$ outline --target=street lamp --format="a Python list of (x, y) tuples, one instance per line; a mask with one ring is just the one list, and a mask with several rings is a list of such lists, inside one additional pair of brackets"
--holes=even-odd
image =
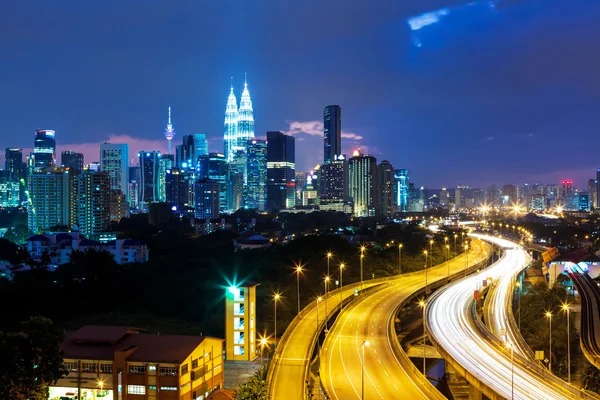
[(366, 339), (362, 344), (362, 354), (361, 383), (361, 399), (364, 400), (364, 385), (365, 365), (365, 346), (368, 346), (372, 343)]
[(426, 303), (423, 299), (421, 300), (420, 300), (418, 304), (422, 309), (422, 314), (423, 334), (423, 374), (426, 378), (426, 347), (425, 349), (426, 341), (425, 320), (425, 309)]
[(273, 295), (274, 305), (274, 344), (276, 347), (277, 343), (277, 302), (280, 300), (281, 296), (279, 293), (275, 293), (274, 297)]
[(268, 341), (267, 338), (263, 337), (261, 337), (259, 343), (261, 348), (260, 357), (260, 364), (262, 367), (263, 363), (263, 356), (264, 346), (267, 345)]
[[(100, 392), (103, 392), (103, 389), (104, 381), (100, 379), (98, 379), (97, 384), (98, 387)], [(98, 388), (96, 392), (96, 397), (99, 397)]]
[(551, 361), (552, 363), (552, 330), (551, 332), (552, 326), (552, 322), (551, 324), (552, 318), (552, 313), (548, 310), (545, 314), (545, 315), (548, 319), (549, 323), (549, 360), (548, 367), (550, 372), (552, 372)]
[(333, 253), (331, 252), (329, 252), (326, 254), (327, 258), (327, 276), (330, 276), (330, 260), (333, 256)]
[(300, 313), (300, 300), (299, 281), (299, 276), (302, 271), (303, 270), (301, 265), (296, 265), (297, 283), (297, 292), (298, 310), (298, 316)]
[(467, 276), (468, 260), (468, 244), (465, 243), (464, 247), (466, 256), (466, 261), (464, 273), (465, 277)]
[(446, 244), (445, 246), (446, 250), (446, 260), (448, 272), (448, 280), (450, 277), (450, 271), (449, 254), (449, 250), (450, 246)]
[(364, 253), (366, 249), (365, 246), (361, 246), (360, 251), (361, 251), (360, 258), (360, 273), (361, 289), (361, 293), (363, 289), (363, 265)]
[(341, 262), (339, 266), (340, 274), (340, 315), (343, 309), (343, 270), (345, 267), (345, 263)]
[(400, 275), (402, 272), (401, 256), (403, 245), (401, 242), (398, 246), (398, 253), (399, 257), (398, 261), (399, 273)]
[(428, 254), (427, 250), (424, 250), (423, 253), (425, 256), (425, 284), (426, 282), (425, 289), (425, 294), (427, 298), (428, 296), (428, 267), (427, 269), (428, 264), (427, 259), (428, 261)]
[(568, 382), (570, 385), (571, 381), (571, 374), (570, 357), (571, 359), (570, 352), (570, 323), (569, 319), (570, 311), (569, 304), (564, 303), (562, 306), (563, 311), (565, 311), (567, 315), (567, 341), (568, 357), (567, 361), (568, 367)]
[(521, 282), (517, 281), (516, 284), (516, 285), (519, 289), (518, 306), (518, 320), (519, 332), (521, 329), (521, 305), (522, 287)]
[(456, 254), (457, 249), (456, 248), (457, 234), (454, 234), (454, 252), (455, 256)]
[[(327, 275), (324, 280), (325, 292), (325, 314), (327, 321), (328, 321), (328, 313), (327, 306), (328, 294), (328, 290), (330, 279), (329, 275), (328, 277)], [(328, 322), (327, 323), (326, 321), (325, 332), (329, 331), (328, 330)]]

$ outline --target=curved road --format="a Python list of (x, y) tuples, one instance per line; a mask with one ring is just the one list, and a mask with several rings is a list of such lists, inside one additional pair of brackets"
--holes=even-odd
[[(445, 399), (432, 385), (427, 383), (423, 377), (414, 367), (405, 354), (398, 356), (397, 339), (390, 336), (392, 322), (401, 303), (425, 286), (425, 271), (418, 272), (401, 276), (359, 298), (339, 316), (327, 336), (321, 351), (320, 372), (323, 384), (332, 399), (361, 399), (362, 345), (366, 339), (372, 343), (365, 347), (365, 398), (374, 399), (394, 399), (402, 397), (408, 399)], [(466, 266), (467, 255), (461, 255), (445, 263), (428, 269), (428, 283), (432, 283), (447, 279), (449, 266), (451, 274), (462, 272)], [(469, 267), (485, 258), (485, 252), (489, 253), (489, 248), (473, 241), (472, 249), (468, 255)]]

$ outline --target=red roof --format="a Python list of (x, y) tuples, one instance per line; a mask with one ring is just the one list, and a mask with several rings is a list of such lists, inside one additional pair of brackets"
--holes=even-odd
[(142, 329), (120, 326), (85, 325), (71, 335), (70, 339), (74, 341), (103, 343), (115, 343), (127, 334), (138, 334)]

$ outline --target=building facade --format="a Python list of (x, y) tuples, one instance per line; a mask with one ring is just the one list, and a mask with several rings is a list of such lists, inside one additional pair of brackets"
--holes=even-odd
[(107, 172), (82, 171), (82, 172), (70, 175), (70, 197), (69, 201), (70, 213), (70, 222), (68, 226), (73, 228), (78, 227), (78, 231), (90, 238), (95, 238), (107, 230), (110, 222), (110, 208), (111, 204), (110, 191), (110, 178)]
[(120, 191), (126, 198), (129, 202), (129, 183), (130, 179), (129, 174), (129, 159), (128, 144), (120, 144), (102, 143), (100, 146), (100, 170), (109, 174), (111, 191)]
[(344, 155), (337, 155), (329, 163), (323, 164), (320, 168), (320, 175), (319, 179), (320, 189), (320, 204), (324, 206), (336, 204), (343, 204), (348, 199), (348, 162)]
[(69, 225), (69, 172), (58, 171), (56, 172), (34, 173), (28, 176), (28, 191), (31, 202), (28, 208), (28, 227), (33, 232), (38, 232), (44, 229), (59, 225)]
[(222, 186), (220, 182), (210, 179), (201, 179), (195, 182), (195, 210), (194, 217), (203, 220), (207, 219), (217, 219), (220, 214), (220, 195)]
[(82, 153), (78, 153), (73, 151), (63, 151), (61, 154), (61, 166), (74, 172), (81, 171), (84, 169), (84, 156)]
[(341, 107), (337, 105), (329, 105), (324, 108), (324, 164), (327, 164), (337, 159), (337, 156), (341, 155)]
[(255, 139), (248, 142), (246, 162), (247, 182), (244, 188), (244, 206), (249, 209), (256, 209), (259, 211), (266, 211), (267, 205), (266, 183), (267, 181), (267, 141)]
[(257, 324), (256, 317), (256, 285), (252, 284), (247, 284), (243, 286), (231, 286), (226, 290), (225, 303), (226, 360), (251, 361), (257, 359), (256, 328)]
[(377, 167), (377, 188), (379, 204), (378, 205), (378, 214), (385, 217), (392, 217), (395, 211), (394, 202), (394, 170), (391, 163), (384, 159)]
[(277, 210), (294, 208), (295, 202), (295, 138), (278, 131), (269, 131), (267, 134), (267, 210)]
[(66, 398), (116, 400), (148, 399), (153, 400), (204, 400), (210, 393), (223, 387), (222, 340), (210, 337), (156, 334), (146, 334), (137, 328), (114, 326), (92, 326), (88, 325), (68, 334), (61, 346), (64, 356), (64, 366), (69, 373), (50, 388), (49, 400), (62, 400)]
[(409, 171), (406, 169), (398, 169), (394, 171), (394, 182), (395, 204), (399, 212), (407, 212), (409, 204)]
[(361, 154), (357, 149), (349, 161), (349, 195), (353, 198), (354, 209), (353, 213), (355, 217), (364, 217), (375, 216), (378, 202), (378, 194), (376, 189), (377, 177), (377, 169), (376, 158), (368, 155)]
[(34, 160), (34, 167), (39, 169), (55, 167), (56, 142), (54, 130), (46, 130), (40, 129), (35, 131), (34, 146), (33, 152)]

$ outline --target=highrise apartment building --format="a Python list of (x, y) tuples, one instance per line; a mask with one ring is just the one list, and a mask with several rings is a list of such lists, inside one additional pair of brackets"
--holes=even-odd
[(267, 134), (267, 209), (270, 211), (275, 210), (292, 209), (295, 205), (295, 138), (278, 131), (269, 131)]

